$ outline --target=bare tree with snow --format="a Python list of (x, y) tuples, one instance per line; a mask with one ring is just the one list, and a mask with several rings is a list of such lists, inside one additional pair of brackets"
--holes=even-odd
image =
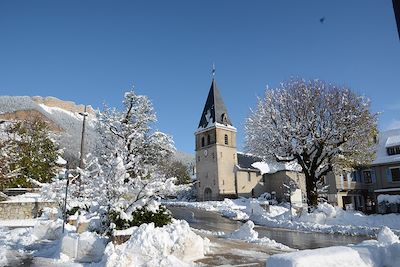
[(348, 88), (336, 86), (318, 80), (310, 81), (295, 79), (282, 83), (278, 89), (267, 89), (263, 98), (259, 98), (256, 109), (252, 111), (246, 122), (246, 147), (248, 151), (267, 160), (275, 160), (279, 162), (297, 162), (301, 167), (306, 179), (307, 202), (310, 208), (316, 207), (318, 198), (317, 185), (323, 178), (327, 174), (335, 169), (348, 168), (358, 165), (366, 164), (373, 159), (373, 138), (377, 131), (376, 123), (377, 115), (370, 112), (370, 102), (367, 98), (357, 95)]

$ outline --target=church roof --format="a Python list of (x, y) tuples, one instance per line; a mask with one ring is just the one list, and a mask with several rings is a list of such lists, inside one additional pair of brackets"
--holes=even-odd
[(230, 120), (225, 106), (219, 91), (217, 87), (215, 79), (213, 79), (205, 105), (202, 113), (198, 128), (206, 128), (217, 123), (219, 123), (227, 126), (228, 125), (233, 126)]
[(237, 153), (238, 167), (241, 169), (250, 169), (259, 170), (251, 165), (253, 164), (253, 163), (262, 161), (262, 159), (258, 157), (251, 155), (239, 152)]

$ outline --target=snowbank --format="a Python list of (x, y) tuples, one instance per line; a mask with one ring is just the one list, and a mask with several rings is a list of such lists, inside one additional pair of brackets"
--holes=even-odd
[(71, 233), (64, 236), (61, 243), (61, 253), (77, 262), (97, 262), (101, 261), (105, 249), (106, 239), (99, 237), (96, 233), (90, 232), (85, 232), (81, 234)]
[(61, 238), (62, 234), (62, 228), (63, 220), (59, 219), (55, 221), (51, 221), (45, 220), (44, 221), (38, 220), (35, 225), (34, 225), (32, 234), (38, 239), (41, 240), (45, 239), (50, 240), (55, 240)]
[(153, 223), (149, 224), (144, 224), (138, 227), (131, 229), (132, 235), (128, 241), (120, 245), (116, 245), (109, 243), (106, 248), (104, 259), (106, 266), (168, 266), (189, 266), (192, 261), (202, 258), (208, 249), (209, 243), (209, 239), (204, 239), (194, 233), (190, 228), (186, 221), (174, 220), (172, 224), (160, 228), (156, 228)]
[(274, 255), (267, 259), (266, 266), (269, 267), (307, 267), (311, 265), (314, 267), (351, 267), (355, 266), (360, 267), (395, 267), (400, 266), (400, 244), (399, 239), (388, 227), (383, 227), (378, 236), (378, 241), (374, 240), (365, 241), (357, 245), (341, 246), (337, 246), (311, 250), (305, 250), (291, 253)]
[(164, 204), (196, 208), (211, 211), (215, 211), (228, 218), (239, 220), (251, 220), (256, 224), (276, 228), (282, 228), (313, 232), (332, 233), (336, 233), (352, 235), (364, 235), (375, 236), (382, 226), (386, 226), (400, 233), (400, 214), (387, 214), (383, 215), (379, 214), (370, 215), (366, 215), (361, 212), (345, 211), (338, 207), (334, 207), (329, 204), (320, 204), (316, 210), (310, 214), (305, 211), (297, 216), (292, 215), (289, 209), (288, 205), (270, 205), (268, 211), (261, 207), (262, 201), (255, 199), (249, 199), (241, 198), (233, 200), (197, 202), (169, 202)]
[(254, 223), (251, 221), (247, 221), (247, 222), (240, 227), (240, 228), (233, 232), (227, 235), (226, 237), (233, 239), (238, 239), (243, 240), (247, 242), (254, 243), (258, 243), (264, 245), (262, 246), (267, 246), (280, 249), (290, 250), (290, 248), (282, 244), (270, 239), (266, 237), (262, 238), (258, 238), (258, 232), (254, 230)]

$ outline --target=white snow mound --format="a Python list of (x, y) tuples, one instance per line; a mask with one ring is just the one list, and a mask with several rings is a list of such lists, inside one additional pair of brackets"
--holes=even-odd
[(192, 261), (202, 258), (208, 249), (209, 243), (209, 239), (203, 239), (192, 231), (186, 221), (174, 220), (172, 223), (163, 227), (155, 227), (153, 223), (142, 225), (133, 229), (131, 237), (128, 241), (120, 245), (114, 245), (110, 243), (107, 245), (105, 253), (106, 261), (106, 266), (110, 267), (135, 266), (189, 266)]
[(38, 220), (33, 229), (33, 234), (37, 239), (42, 240), (46, 240), (44, 239), (50, 240), (54, 240), (59, 239), (62, 235), (62, 228), (63, 220), (59, 219), (55, 221), (51, 221), (45, 220), (47, 221), (42, 221)]
[(247, 221), (246, 223), (242, 225), (239, 229), (235, 231), (230, 234), (230, 238), (243, 240), (250, 241), (254, 240), (258, 238), (258, 232), (257, 232), (253, 229), (255, 225), (254, 224), (252, 221)]
[(355, 266), (360, 267), (396, 267), (400, 266), (400, 244), (399, 239), (388, 227), (383, 227), (378, 235), (378, 241), (374, 240), (368, 240), (356, 245), (340, 246), (336, 246), (311, 250), (305, 250), (291, 253), (274, 255), (267, 259), (266, 266), (271, 267), (306, 267), (310, 266), (317, 267), (351, 267)]

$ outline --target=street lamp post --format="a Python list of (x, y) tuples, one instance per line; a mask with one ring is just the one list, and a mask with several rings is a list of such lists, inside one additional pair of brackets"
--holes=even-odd
[(67, 218), (67, 209), (66, 211), (67, 205), (67, 197), (68, 193), (69, 179), (69, 166), (68, 161), (66, 165), (65, 177), (67, 181), (66, 184), (65, 196), (64, 200), (63, 217), (63, 222), (62, 233), (64, 233), (64, 230)]

